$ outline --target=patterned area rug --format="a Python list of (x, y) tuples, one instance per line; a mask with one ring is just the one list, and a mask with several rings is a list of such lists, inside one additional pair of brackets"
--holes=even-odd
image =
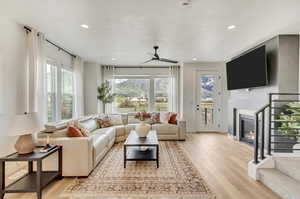
[(156, 162), (127, 162), (127, 168), (123, 169), (123, 144), (121, 143), (115, 145), (88, 178), (79, 178), (75, 180), (73, 184), (69, 185), (63, 192), (61, 196), (75, 198), (89, 198), (98, 199), (107, 198), (111, 199), (115, 198), (130, 199), (182, 199), (211, 199), (215, 198), (196, 168), (194, 166), (180, 146), (176, 142), (164, 141), (160, 141), (160, 168), (156, 169)]

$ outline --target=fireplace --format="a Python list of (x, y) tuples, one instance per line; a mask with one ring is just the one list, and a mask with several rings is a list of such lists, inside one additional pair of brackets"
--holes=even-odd
[(239, 116), (239, 140), (252, 145), (254, 144), (255, 134), (255, 121), (254, 116), (247, 115), (241, 114)]

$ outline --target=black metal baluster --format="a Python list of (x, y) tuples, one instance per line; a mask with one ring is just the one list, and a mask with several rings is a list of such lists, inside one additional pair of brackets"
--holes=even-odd
[(205, 116), (205, 123), (207, 126), (207, 108), (204, 108)]
[(261, 122), (262, 127), (261, 138), (261, 159), (263, 160), (265, 158), (264, 154), (264, 150), (265, 146), (264, 148), (265, 140), (265, 108), (262, 113)]
[(258, 157), (259, 141), (259, 127), (258, 129), (259, 123), (258, 125), (259, 121), (258, 120), (259, 112), (255, 114), (255, 136), (254, 151), (254, 163), (257, 164), (258, 162)]
[(271, 155), (271, 133), (272, 117), (272, 95), (270, 92), (269, 97), (269, 122), (268, 129), (269, 127), (268, 132), (268, 155)]

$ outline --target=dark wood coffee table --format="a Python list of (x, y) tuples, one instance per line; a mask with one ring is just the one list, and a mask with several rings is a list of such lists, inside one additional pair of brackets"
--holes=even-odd
[[(159, 144), (156, 131), (155, 130), (151, 130), (148, 134), (146, 138), (140, 138), (137, 134), (135, 130), (132, 130), (129, 135), (124, 144), (124, 168), (126, 168), (126, 162), (129, 161), (156, 161), (157, 165), (157, 168), (159, 168)], [(142, 151), (141, 152), (140, 147), (148, 147), (147, 151)]]
[[(0, 159), (0, 184), (1, 188), (0, 193), (0, 199), (3, 199), (5, 193), (14, 193), (37, 192), (37, 198), (40, 199), (42, 198), (42, 191), (45, 187), (56, 179), (62, 179), (62, 146), (54, 146), (50, 151), (43, 153), (40, 152), (41, 147), (37, 147), (33, 153), (21, 155), (17, 153), (11, 154)], [(14, 161), (28, 161), (28, 173), (11, 184), (6, 186), (5, 181), (5, 162), (11, 162)], [(58, 171), (42, 171), (42, 160), (53, 154), (53, 153), (58, 152)], [(35, 172), (33, 169), (33, 162), (37, 162), (37, 169)]]

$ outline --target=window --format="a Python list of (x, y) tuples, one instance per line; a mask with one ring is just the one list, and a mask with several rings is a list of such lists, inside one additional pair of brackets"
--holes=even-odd
[(124, 113), (125, 112), (131, 112), (148, 111), (149, 109), (149, 92), (150, 80), (148, 79), (114, 79), (114, 91), (117, 95), (113, 104), (113, 108), (114, 112)]
[(167, 111), (169, 110), (168, 106), (169, 90), (169, 79), (167, 78), (155, 78), (154, 81), (154, 88), (155, 106), (155, 111), (162, 112)]
[(145, 112), (154, 111), (159, 111), (161, 112), (169, 110), (168, 100), (169, 96), (168, 91), (169, 82), (169, 78), (165, 77), (137, 77), (131, 78), (127, 77), (121, 78), (123, 77), (118, 77), (118, 79), (114, 79), (113, 86), (113, 92), (117, 94), (117, 96), (112, 106), (113, 112), (120, 113), (134, 112), (147, 111)]
[(65, 69), (61, 69), (62, 79), (61, 85), (62, 97), (61, 116), (61, 118), (62, 120), (71, 119), (73, 115), (73, 73)]
[(56, 115), (57, 99), (57, 89), (56, 85), (57, 81), (57, 68), (55, 65), (48, 63), (46, 65), (46, 80), (47, 98), (47, 118), (48, 122), (52, 122), (56, 121)]
[(58, 122), (56, 121), (71, 119), (73, 116), (74, 105), (73, 100), (74, 102), (73, 81), (73, 73), (72, 71), (62, 67), (59, 67), (55, 62), (48, 60), (46, 64), (45, 77), (45, 86), (47, 90), (47, 122)]

